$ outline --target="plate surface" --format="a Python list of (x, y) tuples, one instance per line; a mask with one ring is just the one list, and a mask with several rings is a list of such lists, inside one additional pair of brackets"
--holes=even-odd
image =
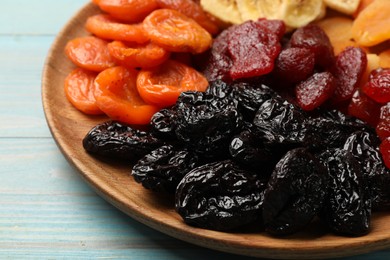
[(311, 259), (326, 258), (359, 254), (390, 247), (390, 214), (374, 214), (372, 222), (372, 230), (369, 235), (357, 238), (348, 238), (335, 236), (326, 232), (320, 223), (314, 223), (301, 233), (283, 238), (274, 238), (259, 232), (225, 233), (194, 228), (186, 225), (174, 211), (172, 198), (157, 196), (146, 190), (129, 176), (130, 165), (121, 165), (115, 162), (98, 160), (85, 152), (82, 146), (82, 140), (85, 135), (93, 126), (106, 120), (104, 117), (89, 117), (74, 109), (66, 99), (63, 90), (63, 83), (66, 76), (74, 67), (64, 54), (64, 48), (67, 41), (79, 36), (88, 35), (84, 28), (84, 24), (87, 17), (100, 11), (92, 4), (87, 4), (67, 24), (57, 37), (48, 55), (44, 69), (42, 81), (42, 93), (43, 105), (47, 121), (53, 136), (62, 152), (71, 165), (77, 169), (86, 182), (94, 188), (96, 192), (110, 203), (133, 218), (159, 231), (179, 239), (198, 245), (221, 251), (251, 256), (274, 258), (288, 258)]

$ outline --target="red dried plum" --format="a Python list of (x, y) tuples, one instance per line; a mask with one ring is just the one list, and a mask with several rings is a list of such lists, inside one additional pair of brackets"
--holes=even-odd
[(363, 93), (362, 94), (360, 90), (356, 90), (352, 97), (351, 101), (348, 107), (348, 114), (352, 116), (354, 116), (374, 127), (378, 124), (380, 111), (380, 105), (369, 98)]
[(371, 74), (368, 82), (362, 87), (362, 91), (369, 97), (379, 103), (385, 103), (390, 102), (390, 69), (382, 69), (375, 71), (375, 73)]
[(233, 62), (229, 72), (230, 77), (233, 79), (246, 78), (258, 76), (270, 73), (274, 67), (274, 62), (280, 51), (281, 47), (278, 36), (274, 33), (270, 33), (267, 31), (261, 30), (261, 27), (255, 21), (247, 21), (247, 22), (234, 26), (235, 30), (228, 35), (228, 51)]
[(307, 79), (301, 82), (296, 86), (295, 91), (297, 101), (299, 105), (303, 110), (310, 111), (315, 109), (321, 105), (327, 100), (331, 97), (335, 90), (336, 86), (336, 81), (332, 74), (328, 72), (321, 72), (319, 73), (315, 73)]
[(120, 123), (118, 122), (110, 121), (98, 125), (92, 128), (84, 138), (83, 141), (83, 146), (86, 151), (95, 154), (118, 159), (137, 160), (151, 151), (163, 145), (163, 142), (148, 132), (141, 131)]
[(334, 61), (334, 55), (333, 48), (328, 37), (324, 31), (319, 27), (319, 26), (312, 24), (306, 26), (298, 28), (292, 35), (290, 41), (290, 46), (310, 49), (315, 55), (315, 60), (316, 65), (319, 65), (322, 69), (326, 69), (333, 65)]
[(149, 153), (142, 158), (133, 166), (131, 174), (137, 182), (142, 184), (145, 188), (157, 192), (174, 193), (178, 184), (187, 172), (188, 172), (194, 168), (197, 162), (197, 156), (193, 153), (185, 149), (178, 148), (171, 145), (165, 145)]
[(329, 180), (329, 186), (323, 210), (321, 215), (332, 231), (338, 234), (350, 236), (359, 236), (367, 234), (370, 228), (371, 206), (371, 202), (369, 196), (364, 188), (365, 182), (358, 162), (351, 153), (345, 150), (336, 148), (325, 151), (320, 156), (322, 162), (327, 169)]
[(315, 60), (315, 55), (310, 49), (302, 48), (293, 48), (288, 48), (281, 51), (275, 62), (274, 75), (283, 81), (285, 80), (292, 83), (296, 83), (306, 79), (312, 74), (314, 70)]
[(288, 235), (303, 229), (321, 209), (326, 194), (327, 184), (325, 169), (313, 155), (303, 148), (298, 148), (288, 152), (277, 164), (264, 193), (263, 212), (263, 219), (266, 231), (274, 235)]
[(336, 79), (337, 84), (335, 92), (332, 98), (333, 103), (338, 103), (343, 101), (350, 100), (352, 96), (358, 87), (360, 83), (362, 77), (366, 69), (367, 65), (367, 57), (365, 52), (361, 48), (353, 47), (347, 47), (337, 56), (335, 64), (332, 69), (332, 73)]
[(195, 168), (185, 175), (177, 187), (175, 198), (175, 206), (176, 210), (187, 224), (203, 228), (215, 230), (230, 230), (257, 221), (261, 220), (261, 216), (263, 199), (263, 192), (266, 185), (266, 181), (255, 178), (251, 172), (241, 169), (229, 160), (215, 162)]
[(376, 131), (379, 137), (383, 140), (388, 137), (390, 137), (390, 102), (385, 105), (381, 107), (379, 121), (376, 127)]
[(380, 151), (385, 164), (388, 169), (390, 169), (390, 137), (384, 139), (380, 145)]

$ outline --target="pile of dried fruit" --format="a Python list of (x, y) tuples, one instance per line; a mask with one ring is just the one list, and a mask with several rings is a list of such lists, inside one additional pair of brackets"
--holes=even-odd
[[(356, 20), (338, 15), (286, 32), (285, 22), (281, 20), (258, 19), (231, 26), (217, 34), (218, 28), (212, 19), (192, 0), (167, 0), (143, 1), (145, 10), (136, 12), (131, 0), (124, 6), (112, 6), (112, 1), (96, 0), (99, 7), (110, 14), (92, 16), (87, 23), (87, 29), (94, 34), (113, 41), (109, 42), (92, 36), (71, 41), (66, 50), (70, 59), (83, 69), (77, 69), (66, 79), (65, 88), (68, 98), (82, 111), (93, 114), (102, 111), (115, 120), (94, 127), (83, 140), (83, 147), (91, 153), (133, 162), (132, 177), (146, 188), (158, 192), (174, 193), (176, 209), (187, 224), (209, 229), (230, 230), (252, 223), (263, 224), (266, 232), (275, 235), (286, 235), (302, 230), (316, 215), (336, 234), (357, 236), (369, 233), (372, 210), (390, 210), (390, 75), (390, 69), (384, 68), (390, 52), (381, 46), (371, 47), (390, 38), (382, 29), (365, 22), (372, 14), (390, 7), (386, 0), (375, 0), (363, 10), (362, 6), (354, 13)], [(148, 124), (147, 130), (139, 130), (134, 124)], [(211, 44), (211, 37), (208, 31), (216, 35)]]

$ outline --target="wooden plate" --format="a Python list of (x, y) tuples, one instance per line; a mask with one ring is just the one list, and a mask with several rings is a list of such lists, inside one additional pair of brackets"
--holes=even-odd
[(338, 257), (364, 253), (385, 248), (390, 246), (390, 214), (375, 214), (372, 221), (372, 230), (369, 235), (356, 238), (348, 238), (335, 236), (326, 232), (320, 223), (314, 223), (303, 232), (283, 238), (274, 238), (260, 232), (241, 231), (242, 233), (227, 233), (205, 230), (191, 227), (184, 224), (180, 217), (174, 211), (172, 198), (157, 196), (146, 190), (129, 176), (130, 166), (96, 159), (83, 151), (82, 140), (86, 133), (95, 125), (107, 119), (103, 117), (89, 117), (74, 109), (67, 101), (64, 95), (63, 88), (64, 78), (74, 67), (63, 54), (64, 47), (68, 40), (87, 34), (83, 27), (87, 17), (100, 11), (92, 4), (88, 4), (77, 13), (68, 23), (57, 37), (49, 53), (44, 69), (42, 83), (42, 93), (43, 105), (47, 121), (53, 136), (65, 157), (80, 173), (83, 178), (107, 201), (133, 218), (157, 230), (179, 239), (201, 246), (232, 253), (252, 256), (274, 258), (297, 258), (301, 259)]

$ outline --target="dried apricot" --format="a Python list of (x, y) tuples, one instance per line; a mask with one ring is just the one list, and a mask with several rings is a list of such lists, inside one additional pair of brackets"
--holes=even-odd
[(99, 37), (104, 39), (115, 40), (119, 40), (140, 43), (145, 43), (149, 41), (149, 39), (144, 32), (142, 24), (128, 24), (122, 23), (113, 18), (109, 15), (105, 14), (98, 14), (89, 17), (86, 22), (85, 26), (87, 31)]
[(390, 39), (390, 5), (388, 0), (376, 0), (370, 4), (358, 15), (354, 21), (351, 32), (353, 37), (358, 44), (364, 46), (373, 46), (383, 42)]
[(137, 78), (137, 88), (142, 98), (149, 103), (161, 107), (167, 107), (175, 104), (177, 99), (182, 92), (187, 91), (205, 91), (208, 86), (208, 82), (205, 77), (194, 69), (180, 62), (170, 60), (159, 67), (148, 70), (141, 70)]
[(94, 81), (98, 73), (88, 71), (80, 68), (76, 68), (65, 78), (65, 82), (64, 87), (65, 94), (70, 103), (76, 108), (86, 114), (95, 115), (103, 114), (103, 113), (96, 104), (96, 101), (94, 95)]
[(212, 43), (212, 37), (205, 29), (192, 19), (177, 11), (169, 9), (158, 9), (147, 16), (143, 22), (144, 28), (151, 41), (161, 46), (169, 51), (176, 52), (182, 52), (201, 53), (209, 49)]
[(191, 0), (157, 0), (157, 2), (161, 8), (172, 9), (180, 12), (196, 21), (200, 25), (204, 28), (211, 34), (216, 35), (219, 31), (218, 27), (202, 8), (199, 4)]
[(108, 44), (108, 48), (110, 53), (117, 63), (128, 68), (151, 68), (159, 65), (166, 61), (169, 57), (170, 53), (163, 48), (153, 43), (149, 43), (145, 45), (124, 43), (120, 41), (114, 41)]
[(115, 66), (115, 61), (111, 56), (108, 50), (107, 46), (108, 42), (99, 38), (92, 36), (82, 37), (73, 39), (68, 42), (65, 48), (65, 52), (69, 59), (76, 65), (80, 67), (88, 70), (95, 71), (99, 72), (111, 67)]
[(99, 73), (95, 80), (95, 97), (97, 106), (107, 115), (114, 120), (129, 124), (141, 125), (148, 124), (151, 118), (159, 109), (155, 106), (147, 104), (142, 99), (137, 91), (136, 82), (138, 71), (133, 69), (128, 69), (121, 66), (117, 66), (104, 70), (103, 72)]
[(115, 18), (122, 21), (131, 22), (141, 22), (149, 13), (158, 8), (158, 4), (157, 4), (156, 0), (99, 0), (97, 3), (100, 9), (108, 13)]

